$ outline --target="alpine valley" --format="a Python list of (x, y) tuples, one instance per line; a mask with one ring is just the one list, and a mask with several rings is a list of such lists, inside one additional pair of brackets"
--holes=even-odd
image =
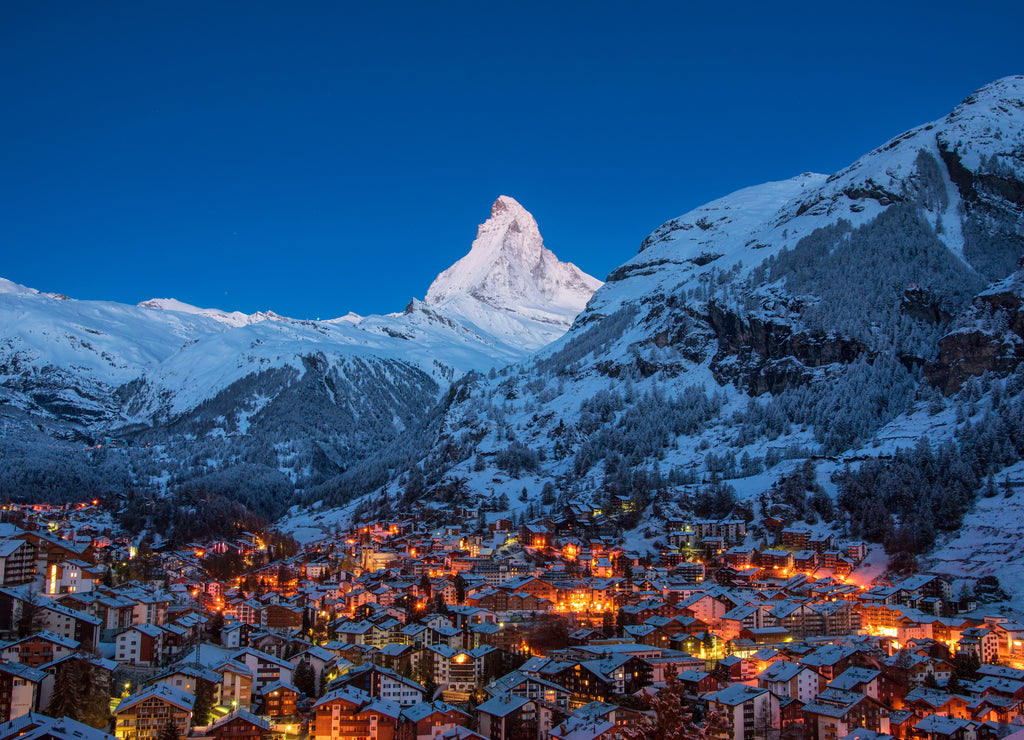
[(150, 527), (173, 522), (171, 509), (219, 500), (236, 502), (308, 539), (340, 522), (425, 507), (479, 506), (527, 521), (572, 503), (589, 503), (613, 519), (633, 549), (658, 552), (671, 522), (688, 517), (743, 516), (756, 544), (770, 527), (798, 522), (882, 545), (895, 569), (925, 559), (936, 572), (997, 576), (1005, 590), (1024, 595), (1024, 576), (1013, 565), (1024, 553), (1024, 309), (1024, 77), (1009, 77), (978, 90), (944, 118), (903, 133), (832, 176), (807, 174), (738, 191), (663, 224), (602, 284), (546, 250), (534, 219), (512, 198), (499, 197), (466, 257), (438, 276), (425, 295), (394, 315), (307, 321), (197, 309), (168, 299), (133, 306), (72, 300), (4, 282), (0, 289), (1, 494), (22, 499), (54, 500), (67, 495), (133, 495), (147, 500)]

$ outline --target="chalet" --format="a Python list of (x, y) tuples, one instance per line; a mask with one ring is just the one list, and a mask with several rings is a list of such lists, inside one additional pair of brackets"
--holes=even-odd
[(890, 728), (888, 711), (880, 702), (863, 694), (832, 689), (826, 689), (811, 702), (804, 705), (802, 711), (805, 719), (806, 735), (810, 740), (827, 740), (844, 737), (854, 729), (859, 727), (882, 733), (888, 733)]
[(294, 685), (280, 681), (276, 681), (267, 685), (259, 692), (262, 709), (261, 714), (273, 718), (291, 717), (297, 714), (297, 703), (301, 693)]
[(696, 698), (704, 694), (711, 693), (717, 691), (721, 688), (719, 681), (710, 673), (700, 670), (690, 670), (679, 671), (676, 676), (676, 680), (682, 685), (686, 694), (691, 697)]
[(456, 728), (468, 728), (473, 719), (470, 715), (455, 707), (442, 701), (419, 702), (403, 709), (400, 715), (397, 740), (433, 740), (439, 736)]
[(0, 585), (7, 587), (30, 583), (34, 580), (36, 572), (35, 567), (36, 550), (32, 543), (24, 539), (11, 538), (0, 540)]
[(374, 698), (356, 714), (356, 720), (368, 722), (370, 740), (394, 740), (397, 736), (397, 732), (402, 710), (398, 704), (381, 698)]
[(904, 707), (912, 711), (920, 717), (930, 714), (936, 714), (963, 719), (971, 719), (970, 701), (961, 695), (950, 694), (938, 689), (920, 687), (914, 689), (907, 694), (904, 701)]
[(492, 740), (534, 740), (538, 735), (538, 706), (535, 700), (513, 695), (506, 694), (493, 697), (476, 707), (480, 733)]
[(372, 664), (353, 667), (345, 674), (331, 683), (331, 689), (349, 687), (358, 689), (372, 698), (379, 698), (392, 702), (401, 707), (407, 707), (424, 701), (425, 689), (421, 684), (390, 669)]
[(22, 664), (36, 668), (74, 654), (79, 648), (79, 642), (46, 631), (42, 631), (5, 645), (0, 652), (0, 656), (4, 660)]
[(251, 709), (255, 680), (255, 672), (245, 664), (235, 660), (224, 660), (213, 665), (212, 670), (220, 675), (220, 691), (221, 703), (225, 706), (235, 707), (247, 710)]
[(759, 564), (764, 568), (768, 570), (781, 571), (787, 571), (793, 568), (793, 553), (787, 550), (766, 550), (760, 553)]
[(40, 600), (35, 596), (30, 596), (23, 590), (0, 588), (0, 634), (6, 635), (8, 639), (17, 638), (18, 624), (26, 608), (33, 609), (40, 628), (44, 629), (66, 638), (77, 640), (84, 649), (96, 650), (98, 646), (100, 620), (90, 615), (71, 609), (53, 601)]
[(132, 666), (150, 667), (160, 665), (164, 654), (164, 638), (165, 632), (162, 628), (147, 624), (131, 626), (117, 636), (116, 641), (115, 660), (120, 664)]
[(772, 663), (756, 677), (758, 687), (767, 689), (781, 697), (793, 697), (806, 704), (812, 701), (825, 687), (825, 680), (819, 673), (812, 668), (804, 665), (783, 661), (777, 661)]
[(880, 684), (882, 680), (882, 674), (878, 671), (854, 666), (848, 668), (827, 684), (827, 688), (836, 689), (863, 694), (874, 699), (880, 699)]
[(772, 730), (778, 730), (780, 714), (778, 697), (766, 689), (753, 687), (742, 684), (734, 684), (707, 697), (708, 708), (724, 716), (731, 725), (731, 740), (751, 740), (755, 738), (768, 736)]
[(812, 535), (811, 531), (807, 529), (797, 528), (788, 528), (782, 530), (779, 534), (782, 547), (792, 550), (803, 550), (809, 548)]
[(973, 627), (963, 630), (957, 644), (957, 653), (971, 654), (978, 658), (981, 663), (991, 663), (998, 659), (999, 649), (999, 636), (995, 630), (987, 626)]
[(806, 573), (812, 573), (819, 567), (820, 563), (819, 554), (813, 550), (801, 550), (793, 553), (793, 566), (794, 570)]
[(46, 672), (20, 663), (14, 663), (0, 660), (0, 721), (5, 722), (37, 710), (40, 704), (40, 697), (44, 682), (50, 679)]
[(753, 563), (754, 550), (750, 547), (736, 546), (727, 550), (725, 554), (726, 558), (726, 562), (730, 567), (737, 568), (745, 568)]
[(979, 722), (937, 715), (929, 715), (917, 721), (914, 725), (915, 734), (928, 740), (967, 740), (978, 737)]
[(652, 668), (650, 663), (643, 659), (633, 655), (618, 653), (592, 660), (581, 661), (575, 665), (572, 680), (567, 687), (573, 692), (573, 701), (584, 703), (595, 700), (607, 701), (614, 695), (631, 694), (650, 684), (652, 680)]
[(271, 725), (267, 720), (244, 709), (238, 708), (209, 725), (205, 733), (215, 740), (265, 740), (270, 734)]
[(360, 716), (361, 710), (373, 701), (366, 693), (350, 687), (330, 691), (320, 698), (313, 706), (314, 719), (311, 723), (310, 737), (316, 740), (354, 740), (370, 737), (370, 717), (366, 715)]
[(201, 665), (189, 664), (179, 664), (153, 677), (148, 683), (158, 682), (166, 684), (184, 692), (195, 695), (200, 682), (204, 681), (214, 688), (214, 700), (219, 702), (221, 683), (221, 675), (215, 671)]
[(821, 554), (828, 550), (834, 549), (835, 545), (835, 536), (829, 532), (824, 534), (811, 535), (808, 540), (806, 546), (801, 546), (801, 549), (809, 549), (814, 550)]
[(753, 629), (760, 628), (765, 626), (766, 611), (762, 606), (746, 605), (737, 607), (727, 612), (721, 616), (719, 634), (723, 639), (730, 640), (737, 638), (743, 629)]
[(290, 683), (292, 679), (294, 669), (291, 663), (268, 654), (251, 648), (244, 648), (231, 656), (232, 660), (245, 664), (255, 676), (253, 687), (254, 692), (258, 694), (264, 688), (272, 683), (279, 681)]
[(115, 734), (119, 740), (158, 740), (168, 723), (173, 724), (179, 736), (184, 737), (188, 731), (195, 697), (162, 683), (156, 683), (129, 697), (122, 699), (114, 711), (115, 723)]
[(537, 676), (529, 675), (520, 671), (514, 671), (495, 680), (484, 688), (487, 694), (492, 697), (508, 694), (541, 701), (548, 705), (553, 705), (567, 710), (571, 696), (571, 691), (561, 685)]
[(813, 668), (818, 672), (829, 682), (853, 664), (853, 659), (857, 649), (828, 644), (820, 647), (809, 654), (804, 656), (799, 660), (800, 664)]

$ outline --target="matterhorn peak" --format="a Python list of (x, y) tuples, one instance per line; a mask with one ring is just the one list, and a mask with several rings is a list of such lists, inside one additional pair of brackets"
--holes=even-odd
[(437, 277), (428, 290), (425, 303), (460, 315), (483, 329), (525, 348), (538, 348), (563, 334), (602, 283), (570, 263), (561, 262), (544, 244), (536, 221), (528, 211), (513, 198), (502, 194), (492, 205), (490, 218), (480, 225), (469, 253)]

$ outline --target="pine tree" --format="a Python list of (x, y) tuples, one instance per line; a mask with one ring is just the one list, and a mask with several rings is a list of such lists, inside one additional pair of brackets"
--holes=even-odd
[(293, 676), (293, 685), (308, 698), (312, 698), (315, 696), (316, 682), (316, 675), (315, 671), (308, 661), (302, 660), (296, 667)]
[(156, 740), (181, 740), (179, 732), (172, 718), (169, 718), (161, 730)]
[(211, 711), (214, 705), (214, 687), (213, 683), (201, 678), (197, 678), (195, 696), (195, 700), (193, 708), (192, 723), (193, 726), (204, 726), (209, 724)]
[(605, 638), (611, 638), (615, 636), (615, 627), (616, 615), (609, 611), (605, 611), (602, 615), (602, 632)]
[(40, 630), (41, 625), (42, 615), (39, 598), (35, 592), (31, 592), (26, 598), (21, 601), (21, 613), (17, 623), (18, 638), (24, 638)]
[(437, 692), (438, 686), (432, 674), (426, 676), (422, 682), (425, 692), (425, 701), (429, 702), (433, 700), (434, 696)]
[(692, 708), (685, 696), (685, 688), (678, 678), (678, 670), (670, 663), (665, 670), (666, 687), (647, 699), (654, 716), (645, 715), (637, 722), (628, 727), (622, 728), (623, 736), (632, 740), (696, 740), (703, 738), (732, 736), (727, 719), (711, 711), (700, 724), (694, 721)]
[(50, 699), (45, 709), (45, 714), (54, 717), (67, 717), (77, 720), (81, 717), (81, 692), (83, 685), (81, 659), (73, 658), (58, 667)]
[(434, 610), (435, 612), (446, 616), (449, 615), (450, 611), (447, 604), (444, 600), (442, 592), (438, 592), (435, 597)]

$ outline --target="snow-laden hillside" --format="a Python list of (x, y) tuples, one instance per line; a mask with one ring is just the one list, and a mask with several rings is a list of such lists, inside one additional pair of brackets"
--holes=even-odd
[[(608, 511), (629, 504), (637, 542), (655, 543), (667, 517), (743, 515), (750, 518), (754, 544), (767, 536), (763, 518), (827, 521), (846, 537), (883, 541), (899, 556), (922, 554), (936, 534), (957, 529), (989, 465), (1000, 470), (1024, 450), (1015, 415), (1024, 398), (1018, 369), (1024, 325), (1020, 297), (1001, 285), (1024, 255), (1024, 77), (1000, 80), (975, 93), (945, 118), (898, 136), (832, 176), (807, 174), (738, 191), (665, 223), (643, 241), (639, 253), (612, 272), (564, 337), (492, 378), (471, 378), (446, 409), (436, 452), (389, 486), (406, 492), (400, 506), (425, 494), (493, 507), (503, 493), (518, 514), (534, 515), (561, 502), (590, 499)], [(994, 446), (986, 436), (988, 429), (1002, 429), (1005, 442)], [(373, 515), (373, 500), (365, 500), (360, 513)], [(962, 422), (985, 416), (976, 427)]]
[[(563, 333), (600, 283), (571, 265), (561, 263), (542, 244), (534, 218), (512, 199), (504, 196), (498, 199), (469, 254), (435, 280), (424, 303), (413, 300), (404, 312), (383, 316), (349, 316), (327, 321), (299, 321), (268, 312), (251, 314), (199, 308), (173, 299), (154, 299), (132, 306), (51, 296), (4, 280), (0, 288), (0, 331), (3, 337), (2, 369), (8, 400), (31, 410), (32, 378), (52, 373), (72, 397), (84, 386), (103, 398), (89, 399), (87, 405), (111, 403), (109, 396), (121, 385), (142, 378), (154, 392), (150, 412), (160, 403), (170, 415), (184, 412), (252, 372), (290, 366), (302, 371), (302, 356), (318, 351), (330, 358), (374, 356), (414, 364), (444, 384), (470, 370), (483, 370), (511, 362)], [(102, 425), (118, 424), (119, 409), (109, 407), (99, 416)], [(139, 408), (124, 421), (144, 421)]]
[[(729, 271), (739, 266), (742, 275), (782, 249), (791, 249), (809, 233), (845, 218), (853, 228), (865, 224), (896, 203), (911, 203), (921, 208), (937, 236), (952, 253), (969, 262), (970, 250), (965, 255), (964, 212), (972, 209), (971, 200), (1008, 205), (1012, 213), (1019, 213), (1023, 196), (1013, 184), (1024, 178), (1024, 157), (1019, 149), (1024, 123), (1024, 77), (1009, 77), (980, 89), (946, 117), (899, 135), (843, 170), (828, 177), (806, 173), (788, 181), (754, 186), (731, 194), (665, 223), (644, 240), (640, 252), (612, 274), (610, 282), (623, 283), (599, 292), (589, 309), (594, 312), (610, 312), (621, 302), (638, 300), (656, 291), (670, 291), (699, 284), (710, 273)], [(1003, 276), (1015, 266), (1015, 262), (1003, 267)]]

